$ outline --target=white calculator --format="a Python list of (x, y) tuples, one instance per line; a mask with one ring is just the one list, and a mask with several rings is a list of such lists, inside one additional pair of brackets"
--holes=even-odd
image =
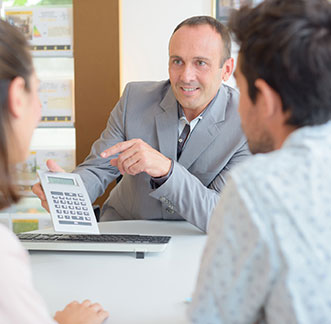
[(55, 231), (60, 232), (79, 233), (100, 234), (92, 206), (88, 194), (81, 178), (78, 174), (70, 173), (58, 173), (38, 170), (38, 174), (48, 203)]

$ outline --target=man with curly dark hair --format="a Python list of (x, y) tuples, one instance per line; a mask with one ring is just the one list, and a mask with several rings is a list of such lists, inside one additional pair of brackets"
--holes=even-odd
[(331, 322), (331, 252), (330, 248), (331, 226), (331, 206), (330, 202), (331, 182), (331, 65), (331, 3), (325, 0), (266, 0), (255, 8), (243, 7), (230, 18), (230, 27), (236, 36), (240, 46), (238, 62), (235, 75), (240, 92), (239, 112), (243, 129), (247, 137), (249, 147), (254, 156), (232, 170), (223, 194), (210, 222), (209, 239), (204, 253), (198, 281), (190, 311), (191, 321), (195, 323), (278, 323), (313, 323), (326, 324)]

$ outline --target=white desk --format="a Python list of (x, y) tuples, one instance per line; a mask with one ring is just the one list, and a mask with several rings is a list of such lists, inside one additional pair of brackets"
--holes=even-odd
[(146, 253), (145, 259), (136, 259), (134, 253), (39, 252), (30, 253), (35, 286), (45, 300), (51, 313), (64, 308), (65, 305), (73, 300), (81, 301), (86, 298), (99, 302), (111, 315), (105, 323), (128, 324), (153, 324), (186, 323), (186, 306), (185, 299), (191, 296), (195, 286), (201, 257), (207, 236), (195, 227), (184, 221), (123, 221), (121, 222), (108, 222), (98, 224), (102, 233), (131, 233), (169, 235), (173, 237), (163, 253)]

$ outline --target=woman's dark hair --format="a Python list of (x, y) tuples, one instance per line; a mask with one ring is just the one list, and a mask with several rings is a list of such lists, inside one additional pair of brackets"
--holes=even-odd
[(258, 90), (255, 86), (255, 81), (259, 78), (264, 80), (280, 95), (283, 106), (283, 111), (290, 111), (290, 116), (286, 123), (300, 127), (308, 125), (317, 125), (325, 123), (331, 118), (331, 4), (326, 0), (266, 0), (255, 8), (251, 8), (247, 6), (232, 14), (229, 23), (229, 27), (234, 33), (240, 45), (240, 69), (248, 83), (248, 90), (251, 100), (255, 102)]
[(10, 164), (9, 157), (9, 139), (12, 135), (10, 126), (8, 94), (9, 88), (12, 80), (19, 76), (25, 80), (25, 88), (30, 91), (30, 78), (33, 72), (33, 66), (28, 44), (25, 38), (20, 31), (6, 22), (0, 19), (0, 209), (7, 207), (11, 204), (18, 201), (19, 197), (13, 183), (13, 168)]
[(177, 30), (184, 26), (191, 26), (208, 25), (212, 27), (221, 37), (223, 44), (223, 53), (221, 53), (221, 62), (220, 67), (222, 67), (226, 60), (230, 58), (231, 56), (231, 38), (228, 30), (227, 27), (220, 22), (214, 18), (209, 16), (194, 16), (183, 21), (175, 28), (172, 35), (174, 35)]

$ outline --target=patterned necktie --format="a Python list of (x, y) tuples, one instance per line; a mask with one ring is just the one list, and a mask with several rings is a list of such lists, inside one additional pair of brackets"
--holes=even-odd
[(186, 124), (178, 140), (177, 153), (177, 161), (181, 155), (184, 145), (187, 139), (190, 132), (190, 125), (188, 124)]

